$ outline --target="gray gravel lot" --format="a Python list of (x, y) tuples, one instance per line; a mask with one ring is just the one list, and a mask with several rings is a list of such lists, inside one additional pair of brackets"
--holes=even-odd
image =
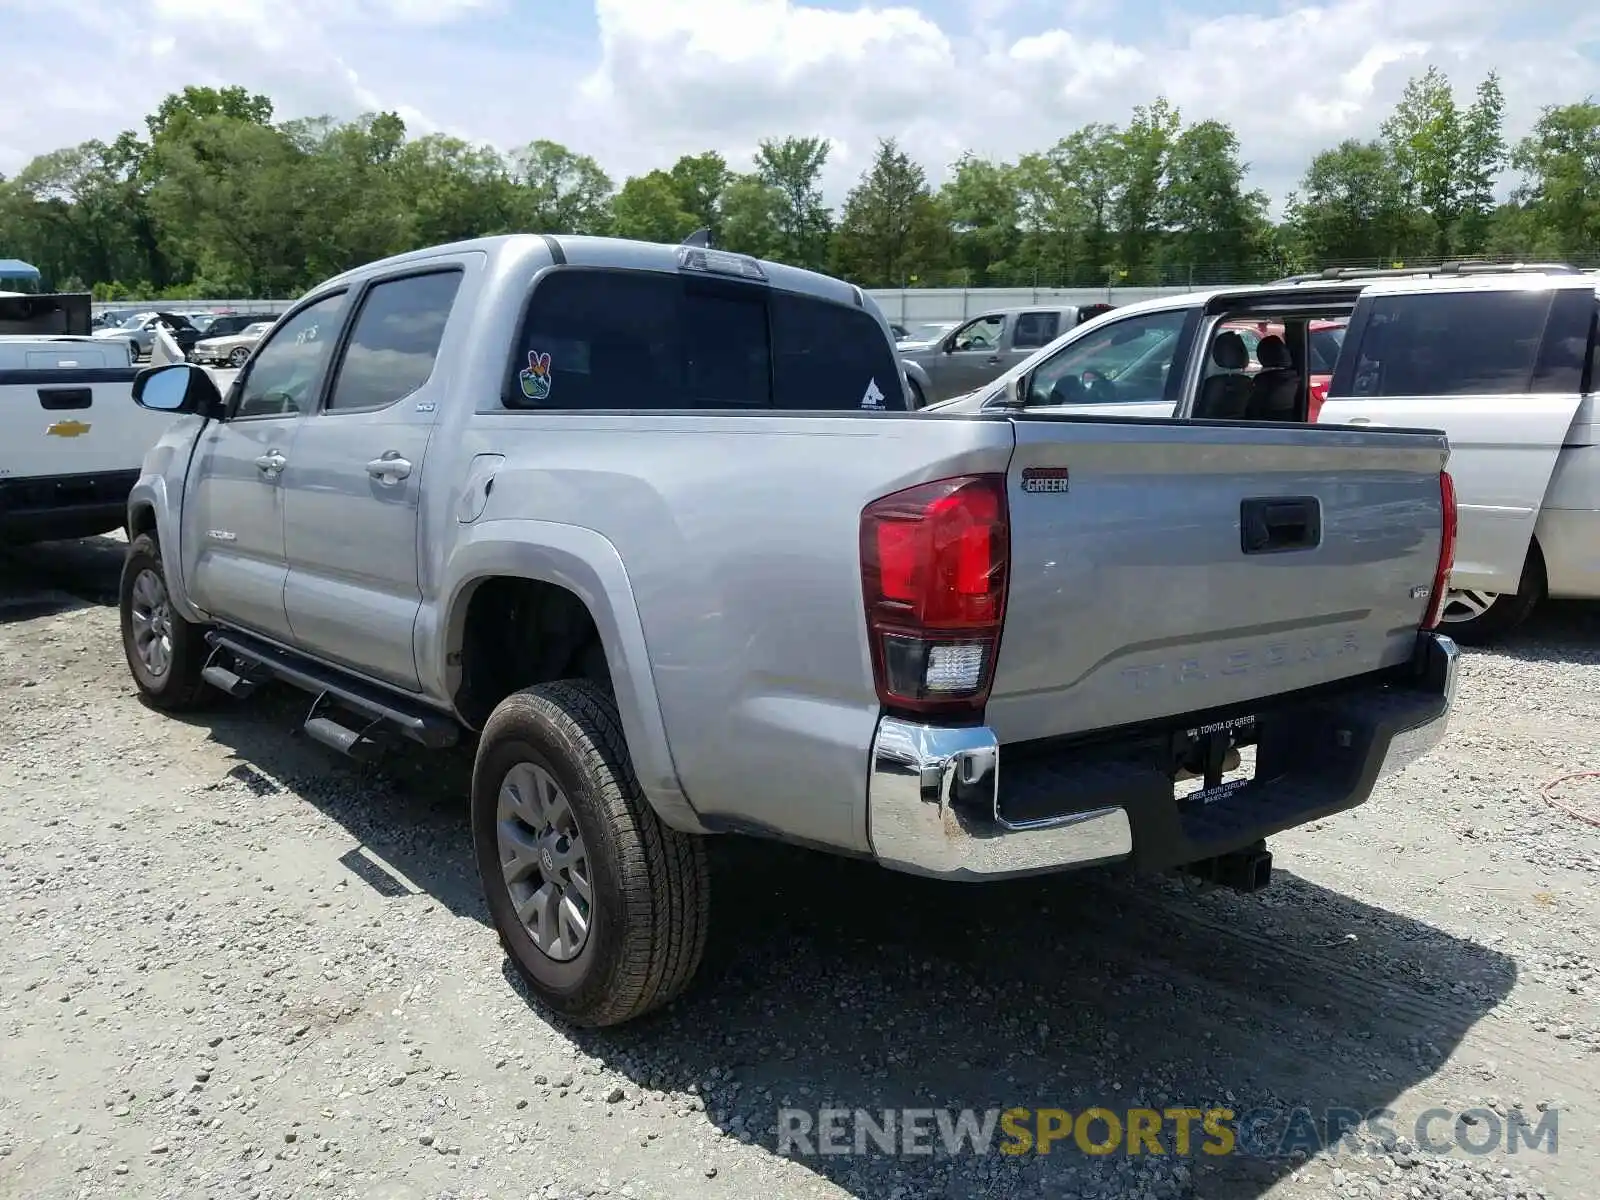
[[(0, 794), (0, 1197), (639, 1197), (1194, 1197), (1209, 1200), (1320, 1197), (1594, 1197), (1600, 1165), (1600, 831), (1547, 804), (1540, 786), (1567, 773), (1600, 769), (1600, 608), (1552, 604), (1506, 649), (1468, 653), (1458, 719), (1447, 744), (1354, 812), (1274, 840), (1276, 882), (1255, 898), (1102, 874), (979, 888), (910, 880), (865, 866), (752, 844), (717, 842), (712, 951), (694, 991), (659, 1018), (609, 1034), (570, 1034), (529, 1003), (508, 972), (480, 902), (466, 835), (467, 754), (406, 754), (375, 770), (355, 767), (292, 734), (307, 700), (275, 691), (180, 722), (137, 701), (120, 650), (113, 596), (122, 543), (97, 539), (0, 553)], [(1393, 1134), (1362, 1135), (1360, 1151), (1292, 1156), (1087, 1156), (1064, 1144), (1046, 1156), (778, 1156), (778, 1108), (1094, 1106), (1393, 1109)], [(1415, 1120), (1430, 1108), (1479, 1111), (1459, 1129), (1466, 1141), (1557, 1111), (1559, 1149), (1437, 1154), (1414, 1143)], [(1557, 785), (1553, 797), (1600, 814), (1600, 780)]]

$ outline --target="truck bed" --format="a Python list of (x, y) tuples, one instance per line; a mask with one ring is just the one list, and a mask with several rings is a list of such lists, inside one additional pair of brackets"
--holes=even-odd
[[(1081, 733), (1305, 689), (1403, 660), (1414, 642), (1439, 552), (1444, 439), (1436, 433), (1264, 427), (1258, 424), (883, 413), (720, 416), (633, 412), (571, 417), (527, 413), (472, 425), (461, 452), (506, 454), (475, 536), (525, 520), (533, 503), (546, 540), (558, 526), (600, 534), (627, 573), (670, 755), (637, 758), (646, 787), (680, 788), (709, 827), (766, 832), (835, 848), (871, 851), (860, 798), (883, 703), (876, 685), (859, 552), (864, 509), (891, 493), (959, 475), (1000, 480), (1009, 512), (1010, 585), (988, 705), (949, 722), (984, 721), (1007, 743)], [(1270, 496), (1314, 499), (1321, 525), (1317, 546), (1254, 556), (1241, 551), (1241, 504)], [(1056, 471), (1053, 481), (1024, 490), (1022, 472)]]

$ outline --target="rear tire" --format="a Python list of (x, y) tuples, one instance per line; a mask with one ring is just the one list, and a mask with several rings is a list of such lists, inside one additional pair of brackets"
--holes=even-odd
[(709, 921), (709, 873), (702, 839), (667, 828), (651, 809), (633, 772), (614, 704), (602, 688), (588, 680), (563, 680), (516, 692), (498, 705), (482, 729), (473, 771), (471, 816), (475, 856), (493, 924), (512, 963), (541, 1001), (574, 1026), (601, 1027), (622, 1024), (670, 1003), (688, 986), (703, 956)]
[(1447, 595), (1444, 614), (1437, 631), (1465, 645), (1484, 645), (1506, 637), (1522, 625), (1545, 596), (1547, 585), (1545, 567), (1537, 542), (1532, 542), (1524, 564), (1516, 593), (1489, 593), (1452, 590)]
[(171, 713), (195, 708), (209, 698), (210, 689), (200, 677), (208, 655), (203, 628), (184, 619), (172, 609), (158, 542), (151, 533), (137, 535), (129, 545), (122, 571), (119, 602), (123, 647), (134, 681), (140, 692), (155, 706)]

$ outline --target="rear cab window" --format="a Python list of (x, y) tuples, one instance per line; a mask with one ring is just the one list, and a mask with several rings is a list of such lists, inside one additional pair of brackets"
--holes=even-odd
[(906, 408), (897, 359), (883, 328), (867, 311), (810, 296), (733, 280), (641, 271), (572, 268), (555, 270), (543, 278), (531, 296), (506, 397), (508, 408), (554, 410), (733, 410), (856, 411)]

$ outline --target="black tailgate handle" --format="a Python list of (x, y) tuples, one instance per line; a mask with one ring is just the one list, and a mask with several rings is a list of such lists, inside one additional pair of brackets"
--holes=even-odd
[(1273, 553), (1311, 549), (1320, 545), (1322, 529), (1320, 503), (1316, 497), (1257, 497), (1241, 500), (1241, 547), (1244, 554)]
[(65, 411), (86, 409), (92, 406), (93, 391), (92, 387), (42, 387), (36, 390), (42, 408), (47, 411)]

